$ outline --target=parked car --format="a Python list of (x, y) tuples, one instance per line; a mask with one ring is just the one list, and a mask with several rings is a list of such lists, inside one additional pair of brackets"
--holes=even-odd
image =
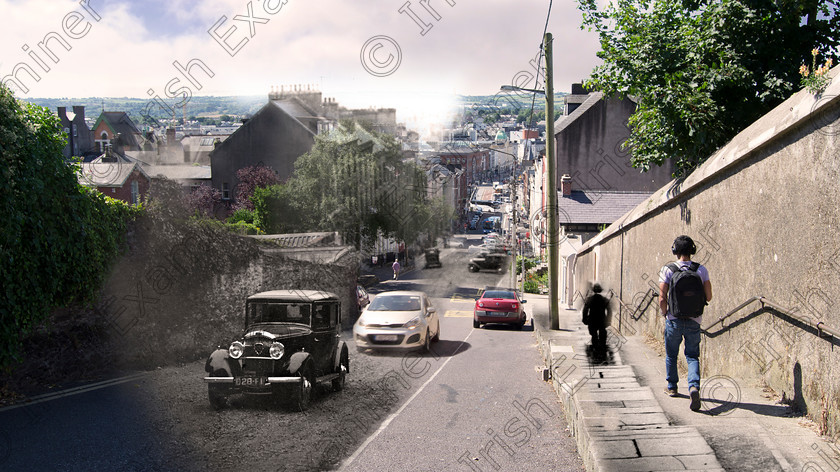
[(480, 245), (474, 246), (470, 246), (467, 251), (471, 254), (503, 252), (504, 248), (500, 244), (492, 242), (488, 242)]
[(482, 253), (470, 259), (468, 263), (468, 269), (472, 272), (478, 272), (481, 270), (494, 270), (501, 273), (504, 269), (507, 262), (507, 254), (496, 252), (491, 253)]
[(339, 298), (333, 293), (308, 290), (274, 290), (248, 296), (245, 306), (245, 332), (226, 348), (220, 347), (208, 357), (205, 367), (210, 405), (217, 409), (225, 408), (229, 396), (237, 393), (260, 395), (269, 394), (290, 398), (294, 406), (301, 411), (308, 408), (315, 384), (329, 381), (335, 391), (343, 390), (346, 375), (349, 371), (349, 358), (346, 343), (340, 339), (341, 329), (341, 310)]
[(359, 311), (365, 308), (370, 302), (369, 294), (361, 285), (357, 285), (356, 289), (357, 299), (357, 306)]
[(503, 323), (512, 325), (520, 330), (526, 323), (526, 314), (522, 305), (528, 301), (521, 300), (515, 290), (485, 290), (479, 299), (475, 302), (473, 328), (480, 328), (483, 324), (492, 323)]
[(356, 322), (353, 329), (354, 338), (358, 350), (373, 349), (417, 349), (430, 350), (431, 342), (439, 340), (441, 331), (439, 317), (429, 298), (424, 292), (414, 291), (392, 291), (378, 294)]

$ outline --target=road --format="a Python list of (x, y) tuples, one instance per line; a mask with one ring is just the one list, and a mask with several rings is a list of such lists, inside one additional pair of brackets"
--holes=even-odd
[(372, 294), (386, 290), (420, 289), (428, 292), (441, 315), (441, 338), (429, 355), (356, 353), (349, 331), (344, 334), (351, 347), (351, 369), (344, 392), (321, 392), (307, 412), (297, 413), (266, 399), (233, 398), (230, 408), (217, 413), (210, 408), (203, 382), (203, 361), (163, 368), (123, 379), (117, 383), (91, 386), (30, 405), (0, 410), (0, 470), (286, 470), (290, 471), (340, 469), (349, 471), (402, 470), (583, 470), (572, 439), (567, 434), (560, 404), (549, 385), (540, 380), (537, 370), (541, 363), (529, 322), (524, 331), (492, 326), (477, 330), (472, 327), (471, 313), (474, 298), (483, 286), (509, 285), (510, 276), (494, 273), (469, 273), (466, 268), (467, 249), (446, 249), (442, 254), (443, 269), (416, 270), (395, 281), (387, 281), (371, 289)]

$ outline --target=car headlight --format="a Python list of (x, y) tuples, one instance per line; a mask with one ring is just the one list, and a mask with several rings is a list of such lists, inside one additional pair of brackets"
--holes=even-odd
[(360, 318), (358, 321), (358, 325), (361, 327), (366, 327), (367, 325), (366, 320), (365, 322), (364, 318)]
[(284, 352), (284, 345), (279, 342), (274, 342), (270, 347), (269, 354), (272, 359), (279, 359), (283, 356)]
[(414, 328), (420, 325), (421, 323), (421, 317), (419, 316), (412, 319), (408, 322), (403, 325), (403, 327), (408, 328)]
[(478, 307), (484, 307), (483, 302), (478, 302)]
[(229, 348), (229, 354), (231, 358), (236, 359), (240, 358), (244, 351), (244, 345), (240, 342), (236, 341), (231, 344)]

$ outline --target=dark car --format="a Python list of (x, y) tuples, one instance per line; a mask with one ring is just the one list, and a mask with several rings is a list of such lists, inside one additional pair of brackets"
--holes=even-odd
[(470, 259), (468, 265), (468, 269), (472, 272), (478, 272), (481, 270), (496, 270), (494, 271), (502, 272), (507, 262), (507, 257), (506, 253), (496, 252), (494, 253), (481, 253), (477, 256)]
[(474, 328), (480, 328), (482, 324), (493, 323), (502, 323), (512, 325), (518, 329), (522, 328), (526, 321), (526, 315), (522, 305), (527, 302), (519, 298), (518, 293), (514, 290), (486, 290), (476, 302), (474, 309), (474, 319), (473, 324)]
[(208, 374), (204, 379), (207, 384), (210, 404), (216, 409), (224, 408), (230, 395), (238, 393), (260, 395), (271, 394), (290, 399), (297, 410), (305, 410), (309, 405), (315, 385), (320, 382), (331, 382), (333, 389), (339, 391), (343, 389), (346, 375), (349, 371), (349, 359), (347, 345), (340, 339), (341, 325), (341, 310), (339, 298), (333, 293), (308, 290), (277, 290), (254, 294), (246, 299), (244, 333), (227, 348), (220, 347), (209, 356), (205, 368)]
[(425, 259), (425, 268), (438, 268), (442, 267), (440, 260), (440, 250), (436, 248), (426, 249), (424, 253)]

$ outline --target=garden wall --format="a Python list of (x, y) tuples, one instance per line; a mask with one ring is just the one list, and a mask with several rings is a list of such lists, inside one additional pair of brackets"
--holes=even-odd
[(799, 406), (820, 425), (824, 432), (836, 437), (840, 429), (840, 353), (838, 340), (754, 302), (723, 320), (724, 316), (752, 297), (762, 296), (796, 315), (840, 329), (840, 313), (835, 302), (840, 293), (840, 190), (840, 142), (840, 80), (834, 80), (820, 97), (800, 91), (733, 139), (686, 179), (670, 183), (578, 250), (575, 269), (576, 307), (588, 284), (596, 280), (613, 292), (614, 326), (625, 334), (648, 334), (661, 341), (664, 322), (658, 311), (658, 271), (674, 258), (669, 250), (676, 235), (689, 234), (699, 246), (695, 259), (709, 267), (714, 295), (704, 315), (701, 367), (704, 379), (722, 375), (741, 382), (765, 382)]

